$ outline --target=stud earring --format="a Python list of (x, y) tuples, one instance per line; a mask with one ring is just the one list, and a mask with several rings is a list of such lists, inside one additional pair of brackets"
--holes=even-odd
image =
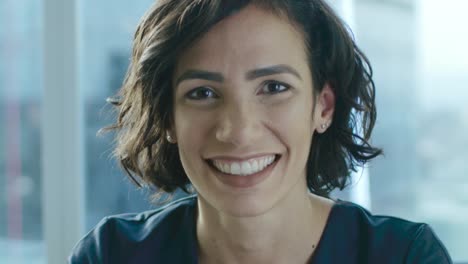
[(176, 141), (169, 135), (167, 135), (166, 138), (169, 143), (175, 143)]
[(328, 122), (323, 124), (319, 127), (323, 130), (324, 130), (324, 133), (326, 129), (330, 126), (330, 122)]

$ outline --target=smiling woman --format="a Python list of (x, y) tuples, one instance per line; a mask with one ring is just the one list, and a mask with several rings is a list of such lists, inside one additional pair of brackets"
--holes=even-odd
[(428, 226), (390, 217), (376, 216), (355, 204), (329, 199), (328, 194), (335, 188), (344, 189), (349, 179), (350, 172), (382, 153), (368, 143), (376, 119), (375, 92), (370, 64), (351, 38), (346, 27), (327, 4), (321, 0), (287, 1), (159, 0), (148, 12), (139, 25), (135, 35), (132, 62), (116, 103), (119, 113), (117, 123), (111, 128), (118, 131), (116, 154), (123, 167), (137, 184), (160, 188), (158, 194), (181, 188), (195, 195), (173, 202), (161, 209), (140, 214), (108, 217), (78, 243), (70, 259), (72, 263), (394, 263), (451, 263), (450, 259), (443, 245)]

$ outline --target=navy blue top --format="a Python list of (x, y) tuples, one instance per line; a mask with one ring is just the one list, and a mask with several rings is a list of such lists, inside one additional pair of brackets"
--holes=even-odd
[[(140, 264), (151, 263), (175, 263), (193, 264), (197, 263), (197, 244), (195, 218), (197, 196), (190, 196), (173, 202), (159, 209), (136, 214), (128, 214), (106, 217), (76, 245), (69, 259), (69, 263), (110, 263), (114, 264), (125, 263), (136, 263)], [(452, 263), (450, 257), (442, 243), (427, 224), (414, 223), (397, 218), (384, 216), (374, 216), (363, 208), (351, 202), (337, 201), (331, 211), (320, 241), (309, 263), (377, 263), (381, 264), (386, 263)]]

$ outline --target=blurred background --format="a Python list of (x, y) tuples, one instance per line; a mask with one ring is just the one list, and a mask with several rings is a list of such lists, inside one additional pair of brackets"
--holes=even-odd
[[(86, 233), (105, 215), (127, 212), (136, 212), (157, 207), (149, 202), (148, 191), (136, 189), (126, 178), (110, 155), (112, 150), (112, 134), (96, 136), (99, 129), (114, 122), (114, 114), (105, 102), (106, 97), (114, 95), (122, 82), (130, 58), (132, 36), (139, 19), (154, 0), (129, 1), (125, 0), (0, 0), (0, 263), (63, 263), (77, 239)], [(431, 224), (456, 262), (468, 262), (468, 26), (468, 0), (328, 0), (351, 27), (360, 46), (368, 56), (374, 69), (377, 92), (378, 119), (372, 143), (384, 149), (386, 154), (355, 175), (355, 183), (345, 192), (335, 192), (334, 196), (355, 201), (377, 214), (388, 214)]]

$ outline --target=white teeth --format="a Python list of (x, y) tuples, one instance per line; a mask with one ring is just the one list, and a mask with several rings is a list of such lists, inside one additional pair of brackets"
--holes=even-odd
[(242, 162), (242, 164), (241, 171), (245, 173), (245, 172), (249, 172), (253, 171), (249, 162)]
[(259, 165), (257, 161), (258, 160), (254, 160), (252, 163), (252, 170), (254, 171), (258, 171), (259, 169)]
[(225, 173), (235, 175), (240, 175), (244, 176), (253, 174), (263, 170), (274, 161), (275, 157), (274, 155), (270, 155), (262, 158), (252, 159), (247, 161), (239, 162), (224, 162), (213, 160), (213, 164), (216, 168)]
[(232, 163), (230, 167), (230, 172), (233, 174), (240, 174), (241, 170), (241, 164), (237, 163)]

